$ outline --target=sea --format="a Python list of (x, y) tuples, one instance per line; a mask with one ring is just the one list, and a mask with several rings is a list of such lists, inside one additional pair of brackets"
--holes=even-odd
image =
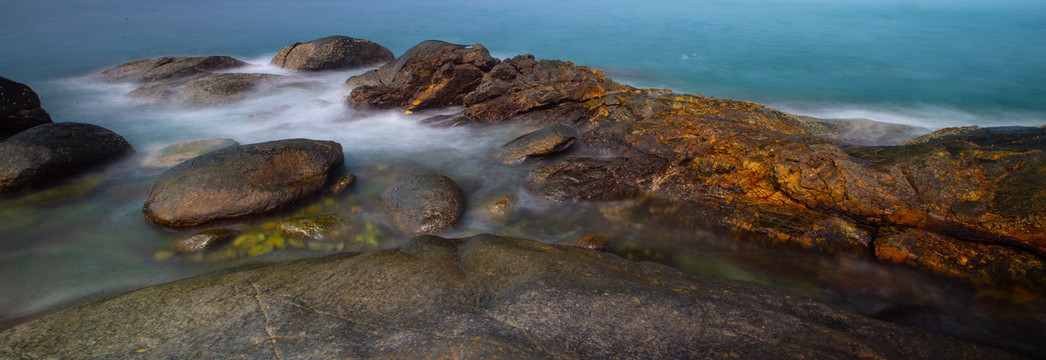
[[(230, 138), (242, 143), (299, 137), (336, 140), (346, 149), (347, 171), (359, 175), (358, 196), (365, 199), (399, 176), (422, 170), (447, 174), (461, 182), (472, 204), (507, 193), (516, 197), (527, 218), (506, 228), (490, 218), (471, 216), (447, 237), (493, 232), (563, 243), (599, 231), (624, 238), (639, 259), (661, 261), (687, 272), (762, 283), (863, 314), (998, 346), (1032, 357), (1046, 357), (1046, 325), (1041, 298), (974, 287), (908, 269), (860, 259), (840, 259), (749, 243), (679, 216), (670, 221), (656, 219), (660, 205), (624, 203), (585, 205), (567, 212), (532, 196), (520, 186), (521, 170), (493, 170), (477, 160), (528, 129), (520, 125), (496, 129), (439, 129), (419, 125), (416, 119), (397, 113), (363, 113), (344, 107), (344, 80), (367, 69), (298, 74), (267, 64), (282, 47), (336, 34), (377, 41), (398, 55), (421, 41), (435, 39), (461, 44), (482, 44), (498, 59), (529, 53), (538, 58), (566, 60), (596, 69), (622, 83), (759, 103), (793, 114), (836, 119), (864, 119), (916, 126), (926, 132), (954, 126), (1044, 126), (1046, 115), (1046, 2), (1029, 0), (701, 0), (594, 1), (534, 0), (523, 2), (452, 0), (437, 1), (199, 0), (0, 0), (0, 76), (32, 86), (56, 122), (84, 122), (104, 126), (126, 137), (139, 154), (116, 165), (71, 200), (42, 201), (0, 200), (0, 328), (52, 310), (104, 296), (246, 263), (319, 255), (348, 248), (274, 251), (258, 257), (188, 258), (170, 254), (166, 245), (188, 233), (152, 226), (141, 215), (144, 193), (157, 173), (136, 164), (171, 143), (206, 138)], [(251, 63), (244, 71), (292, 75), (317, 85), (296, 93), (256, 97), (230, 105), (206, 108), (145, 104), (128, 97), (131, 86), (98, 82), (92, 75), (123, 62), (160, 56), (228, 55)], [(360, 199), (350, 212), (367, 217), (368, 200)], [(371, 246), (386, 249), (399, 244), (389, 239)]]

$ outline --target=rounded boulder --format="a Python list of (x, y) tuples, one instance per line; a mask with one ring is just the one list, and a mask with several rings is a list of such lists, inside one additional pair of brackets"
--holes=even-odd
[(79, 123), (51, 123), (37, 126), (14, 135), (0, 143), (0, 193), (8, 193), (52, 183), (70, 177), (111, 162), (133, 151), (131, 145), (121, 136), (107, 129), (95, 125)]
[(175, 166), (162, 173), (152, 185), (143, 209), (146, 217), (152, 222), (169, 227), (186, 227), (268, 213), (286, 207), (320, 192), (331, 170), (345, 162), (341, 145), (335, 142), (304, 139), (290, 139), (230, 147), (205, 154)]
[(429, 174), (417, 176), (400, 182), (382, 192), (380, 198), (388, 213), (390, 219), (402, 232), (417, 234), (441, 232), (450, 228), (461, 218), (464, 210), (464, 198), (460, 188), (455, 181), (445, 176)]
[(274, 65), (293, 70), (314, 71), (356, 68), (383, 64), (392, 61), (395, 57), (389, 49), (373, 41), (342, 36), (332, 36), (303, 43), (298, 43), (285, 47), (270, 61)]

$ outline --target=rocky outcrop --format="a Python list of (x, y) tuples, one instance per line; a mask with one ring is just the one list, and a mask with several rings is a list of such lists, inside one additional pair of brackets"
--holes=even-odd
[(168, 57), (131, 61), (106, 70), (100, 74), (100, 78), (106, 81), (117, 83), (131, 82), (136, 83), (150, 83), (165, 80), (189, 77), (194, 75), (207, 74), (246, 66), (247, 63), (228, 56), (207, 56), (203, 57)]
[(190, 105), (206, 106), (229, 103), (242, 99), (247, 94), (263, 85), (273, 82), (282, 77), (278, 75), (268, 74), (234, 73), (227, 73), (223, 74), (214, 74), (189, 82), (176, 93), (177, 100)]
[(555, 124), (521, 136), (504, 145), (497, 153), (497, 158), (502, 165), (513, 165), (522, 163), (528, 159), (539, 158), (562, 151), (573, 145), (577, 138), (577, 134), (575, 130), (565, 125)]
[(292, 70), (313, 71), (357, 68), (384, 64), (395, 59), (394, 55), (390, 50), (379, 44), (369, 40), (359, 39), (343, 36), (332, 36), (303, 43), (296, 43), (282, 49), (270, 62), (274, 65)]
[(41, 103), (37, 94), (26, 85), (0, 77), (0, 141), (13, 135), (38, 125), (52, 123), (50, 116), (46, 111), (41, 108)]
[(21, 132), (0, 142), (0, 193), (8, 193), (51, 184), (115, 161), (134, 151), (130, 144), (121, 136), (107, 129), (94, 125), (78, 123), (54, 123), (41, 125)]
[[(878, 229), (909, 228), (935, 233), (950, 241), (986, 243), (1030, 251), (1035, 262), (1043, 263), (1046, 246), (1046, 189), (1039, 185), (1046, 170), (1046, 156), (1043, 152), (1041, 128), (958, 129), (931, 134), (902, 146), (844, 146), (833, 140), (868, 124), (835, 122), (794, 116), (756, 104), (652, 89), (638, 89), (613, 82), (598, 71), (560, 61), (535, 59), (525, 55), (499, 62), (485, 72), (475, 86), (435, 87), (429, 76), (416, 87), (388, 81), (414, 74), (436, 74), (447, 64), (429, 57), (413, 57), (410, 68), (387, 65), (378, 71), (348, 80), (358, 86), (349, 97), (350, 106), (415, 109), (420, 104), (465, 106), (465, 114), (477, 122), (494, 123), (505, 121), (569, 125), (579, 132), (579, 155), (543, 164), (528, 175), (528, 184), (541, 196), (555, 201), (612, 200), (644, 195), (699, 204), (724, 217), (720, 222), (741, 230), (765, 234), (771, 238), (829, 252), (843, 251), (872, 254)], [(918, 131), (888, 126), (874, 126), (876, 132)], [(441, 48), (462, 50), (460, 46), (445, 44)], [(1021, 268), (1029, 262), (1008, 263)]]
[(393, 62), (388, 63), (380, 68), (349, 79), (345, 86), (353, 88), (348, 100), (349, 104), (355, 107), (384, 109), (395, 108), (404, 108), (411, 111), (443, 107), (462, 104), (464, 96), (476, 88), (485, 73), (497, 64), (498, 60), (490, 56), (488, 51), (482, 45), (457, 45), (429, 39), (408, 50)]
[(402, 181), (383, 191), (380, 196), (381, 203), (385, 206), (389, 218), (396, 227), (401, 231), (408, 234), (433, 234), (447, 230), (457, 223), (464, 211), (464, 199), (460, 188), (454, 180), (441, 175), (420, 175)]
[(340, 143), (302, 139), (291, 139), (231, 147), (204, 154), (169, 169), (159, 176), (150, 188), (144, 207), (145, 216), (154, 223), (172, 227), (186, 227), (268, 213), (280, 209), (317, 194), (323, 187), (330, 171), (343, 163), (344, 157)]
[(434, 358), (619, 358), (642, 359), (693, 358), (762, 358), (1001, 359), (1016, 358), (1000, 351), (832, 309), (822, 304), (782, 294), (755, 284), (687, 276), (655, 263), (637, 263), (596, 251), (488, 235), (456, 240), (420, 236), (398, 249), (358, 254), (341, 254), (272, 265), (252, 266), (155, 286), (44, 316), (0, 333), (0, 358), (221, 358), (244, 357), (255, 359)]

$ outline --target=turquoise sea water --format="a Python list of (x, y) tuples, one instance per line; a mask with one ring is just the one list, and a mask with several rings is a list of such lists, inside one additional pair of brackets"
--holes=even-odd
[[(976, 1), (972, 0), (724, 0), (578, 1), (540, 0), (524, 2), (390, 0), (386, 1), (202, 1), (56, 0), (22, 1), (3, 0), (0, 4), (0, 68), (4, 76), (42, 88), (42, 82), (84, 73), (124, 61), (157, 56), (223, 54), (246, 58), (274, 52), (287, 44), (338, 34), (370, 39), (386, 45), (397, 54), (425, 39), (484, 44), (498, 57), (530, 52), (540, 58), (563, 59), (605, 70), (615, 79), (639, 86), (656, 86), (720, 97), (755, 101), (798, 113), (830, 117), (862, 117), (934, 127), (961, 125), (1046, 125), (1046, 11), (1046, 2), (1027, 0)], [(42, 89), (46, 104), (64, 101), (48, 88)]]
[[(320, 85), (302, 93), (265, 97), (209, 109), (141, 105), (124, 96), (132, 88), (91, 82), (87, 76), (125, 61), (163, 56), (194, 55), (229, 55), (257, 64), (248, 71), (287, 73), (264, 65), (282, 46), (336, 34), (375, 40), (399, 54), (422, 40), (437, 39), (464, 44), (481, 43), (499, 58), (528, 53), (540, 58), (568, 60), (602, 70), (622, 83), (759, 102), (790, 112), (821, 117), (863, 118), (935, 128), (962, 125), (1046, 125), (1046, 3), (1030, 1), (807, 0), (673, 1), (531, 1), (512, 4), (482, 1), (230, 1), (0, 0), (0, 75), (33, 86), (56, 121), (87, 122), (105, 126), (126, 137), (140, 153), (110, 168), (98, 185), (74, 200), (29, 205), (0, 199), (0, 323), (58, 306), (247, 262), (316, 255), (326, 252), (287, 251), (227, 262), (183, 258), (159, 259), (166, 242), (189, 234), (148, 225), (141, 213), (145, 190), (158, 173), (140, 169), (135, 163), (162, 145), (206, 137), (229, 137), (244, 143), (294, 137), (337, 140), (346, 147), (347, 170), (361, 179), (348, 202), (363, 208), (360, 219), (370, 216), (367, 200), (396, 177), (423, 169), (448, 174), (464, 186), (472, 208), (464, 223), (446, 236), (493, 232), (563, 243), (589, 234), (611, 234), (626, 254), (665, 262), (689, 272), (759, 282), (884, 319), (1010, 348), (1027, 354), (1046, 353), (1046, 304), (992, 289), (973, 289), (928, 274), (860, 259), (835, 258), (743, 241), (663, 204), (623, 202), (562, 208), (533, 199), (518, 188), (522, 170), (491, 170), (479, 159), (527, 129), (431, 129), (397, 114), (358, 115), (341, 106), (343, 81), (362, 69), (304, 76)], [(527, 218), (503, 226), (476, 213), (484, 200), (506, 193), (517, 194)]]

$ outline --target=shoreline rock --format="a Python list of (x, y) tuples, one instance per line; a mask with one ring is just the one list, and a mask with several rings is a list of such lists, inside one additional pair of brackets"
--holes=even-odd
[(330, 36), (324, 38), (302, 43), (296, 43), (283, 48), (270, 62), (274, 65), (292, 70), (307, 71), (314, 71), (356, 68), (383, 64), (396, 59), (391, 51), (383, 46), (370, 40), (358, 39), (345, 36)]
[(118, 160), (134, 151), (130, 144), (121, 136), (107, 129), (95, 125), (79, 123), (50, 123), (36, 126), (0, 141), (0, 193), (9, 193), (46, 186), (83, 173)]
[(53, 122), (50, 116), (41, 106), (41, 102), (37, 94), (30, 88), (24, 84), (0, 77), (0, 141), (35, 126)]
[(247, 266), (151, 287), (49, 314), (0, 333), (0, 357), (117, 358), (227, 358), (241, 355), (254, 359), (300, 357), (323, 359), (367, 357), (406, 358), (458, 357), (465, 358), (718, 358), (806, 358), (1005, 359), (1018, 357), (993, 349), (832, 309), (820, 303), (788, 296), (755, 284), (688, 276), (654, 263), (637, 263), (596, 251), (489, 235), (454, 240), (422, 235), (397, 249), (357, 254), (341, 254), (269, 265)]
[(170, 227), (188, 227), (268, 213), (280, 209), (317, 194), (321, 191), (331, 170), (345, 162), (341, 145), (335, 142), (303, 139), (290, 139), (223, 148), (194, 158), (168, 169), (158, 177), (150, 188), (143, 210), (147, 219), (157, 224)]

